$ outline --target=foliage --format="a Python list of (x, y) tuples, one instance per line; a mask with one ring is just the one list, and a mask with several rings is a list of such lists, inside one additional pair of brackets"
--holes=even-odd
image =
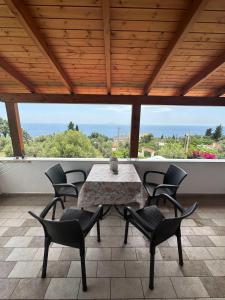
[(174, 142), (169, 142), (167, 143), (156, 152), (156, 155), (162, 156), (168, 158), (186, 158), (186, 154), (184, 150), (184, 146), (179, 142), (173, 141)]
[(9, 135), (9, 129), (7, 120), (6, 120), (2, 118), (0, 118), (0, 136), (2, 136), (7, 137), (5, 136)]
[(212, 136), (212, 128), (208, 128), (207, 130), (206, 128), (205, 136), (210, 137)]
[(34, 139), (32, 143), (25, 144), (25, 151), (27, 156), (50, 157), (99, 157), (101, 156), (100, 152), (95, 149), (88, 138), (83, 133), (76, 131), (72, 130), (68, 130), (67, 132), (61, 133), (46, 136), (41, 138)]
[(113, 151), (112, 155), (118, 158), (125, 158), (129, 157), (129, 143), (119, 143), (119, 147), (115, 150)]
[(148, 143), (152, 141), (154, 137), (154, 135), (150, 133), (148, 134), (146, 134), (140, 137), (140, 143)]
[(213, 134), (213, 139), (217, 141), (222, 138), (222, 129), (223, 131), (222, 125), (218, 125), (220, 126), (217, 126)]
[(71, 121), (70, 121), (67, 127), (69, 131), (70, 130), (75, 130), (75, 127), (73, 126), (75, 126), (73, 122)]
[(90, 140), (93, 146), (102, 153), (102, 156), (106, 158), (110, 157), (112, 154), (112, 140), (110, 139), (105, 135), (95, 132), (93, 132), (89, 137)]

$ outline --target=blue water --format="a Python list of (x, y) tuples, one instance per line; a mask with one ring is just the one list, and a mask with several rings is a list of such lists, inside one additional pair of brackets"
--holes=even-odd
[[(190, 134), (192, 135), (196, 134), (201, 135), (205, 133), (206, 129), (211, 126), (202, 126), (184, 125), (186, 126), (175, 125), (171, 126), (171, 125), (166, 126), (164, 125), (142, 125), (140, 129), (140, 134), (148, 133), (152, 133), (156, 137), (161, 137), (161, 135), (168, 136), (172, 136), (174, 135), (178, 137), (184, 136), (186, 134)], [(120, 135), (130, 135), (130, 125), (115, 125), (111, 124), (107, 125), (103, 124), (79, 124), (79, 130), (83, 132), (84, 134), (89, 135), (93, 132), (98, 132), (105, 135), (109, 137), (114, 137), (118, 136), (118, 130)], [(51, 134), (61, 132), (67, 130), (67, 124), (37, 124), (25, 123), (21, 125), (30, 135), (34, 137), (38, 136)]]

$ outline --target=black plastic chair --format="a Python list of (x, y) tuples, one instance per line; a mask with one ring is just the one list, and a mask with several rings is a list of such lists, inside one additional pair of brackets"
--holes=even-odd
[[(166, 173), (165, 172), (155, 171), (145, 171), (143, 179), (143, 183), (148, 194), (147, 206), (148, 205), (150, 205), (152, 199), (156, 196), (164, 193), (169, 195), (176, 199), (176, 194), (179, 187), (181, 183), (187, 175), (187, 174), (184, 170), (177, 166), (172, 164), (173, 165), (170, 165)], [(153, 182), (147, 180), (149, 174), (160, 174), (164, 176), (162, 184), (153, 183)]]
[[(59, 197), (63, 196), (65, 202), (65, 196), (69, 196), (77, 198), (80, 190), (82, 186), (86, 180), (86, 173), (82, 170), (74, 170), (64, 171), (61, 165), (60, 164), (56, 164), (48, 169), (45, 173), (45, 174), (51, 182), (53, 186), (55, 193), (55, 197)], [(82, 180), (72, 183), (67, 183), (67, 174), (71, 174), (69, 173), (80, 173), (82, 177)]]
[(150, 243), (150, 273), (149, 288), (152, 289), (154, 288), (154, 264), (155, 250), (156, 246), (163, 242), (169, 238), (174, 235), (177, 237), (178, 251), (179, 259), (179, 263), (182, 267), (183, 263), (182, 249), (181, 238), (181, 221), (189, 216), (194, 212), (197, 207), (197, 203), (195, 203), (190, 207), (188, 209), (184, 209), (177, 201), (170, 196), (165, 194), (161, 194), (163, 195), (156, 196), (157, 205), (160, 199), (163, 199), (172, 203), (174, 207), (180, 211), (180, 216), (172, 218), (165, 218), (158, 206), (152, 205), (136, 211), (129, 207), (125, 207), (125, 217), (126, 221), (124, 241), (126, 245), (128, 235), (129, 223), (133, 224), (140, 231), (149, 239)]
[(45, 235), (44, 254), (42, 272), (42, 278), (46, 277), (47, 264), (49, 247), (52, 242), (71, 247), (80, 249), (82, 280), (83, 290), (86, 291), (87, 289), (86, 277), (85, 258), (85, 238), (96, 222), (97, 224), (97, 241), (100, 242), (100, 225), (99, 221), (101, 217), (102, 213), (102, 207), (100, 204), (97, 209), (94, 213), (85, 210), (69, 208), (64, 210), (64, 212), (58, 221), (49, 220), (45, 218), (49, 211), (56, 206), (57, 202), (60, 202), (63, 209), (64, 209), (64, 205), (62, 199), (58, 197), (53, 199), (46, 207), (39, 216), (35, 215), (34, 213), (29, 211), (30, 214), (40, 222), (43, 227)]

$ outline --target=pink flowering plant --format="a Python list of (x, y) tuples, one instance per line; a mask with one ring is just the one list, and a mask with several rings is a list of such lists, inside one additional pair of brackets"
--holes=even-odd
[(203, 151), (198, 150), (194, 150), (192, 153), (191, 158), (210, 159), (216, 159), (217, 157), (218, 156), (214, 153), (211, 153)]

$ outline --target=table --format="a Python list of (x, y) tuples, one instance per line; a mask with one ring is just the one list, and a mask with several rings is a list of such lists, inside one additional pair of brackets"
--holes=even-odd
[(84, 208), (100, 204), (112, 206), (121, 205), (125, 205), (132, 202), (137, 202), (141, 208), (143, 207), (148, 197), (145, 189), (135, 168), (132, 164), (119, 164), (118, 169), (118, 174), (114, 174), (110, 169), (108, 164), (94, 164), (79, 194), (78, 199), (78, 206)]

